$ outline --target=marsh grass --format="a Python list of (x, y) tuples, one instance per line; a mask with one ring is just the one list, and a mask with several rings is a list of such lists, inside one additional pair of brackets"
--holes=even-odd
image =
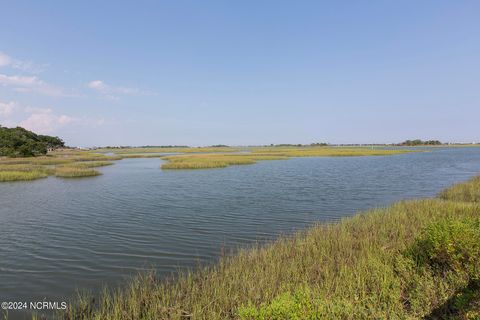
[(106, 166), (113, 165), (114, 163), (110, 161), (84, 161), (82, 162), (76, 162), (67, 164), (62, 166), (62, 167), (77, 168), (90, 168)]
[(121, 159), (139, 158), (160, 158), (166, 155), (161, 154), (134, 154), (132, 153), (126, 154), (120, 153), (122, 154), (117, 154), (117, 156), (123, 158)]
[(84, 167), (67, 166), (63, 166), (61, 167), (57, 167), (55, 171), (55, 176), (65, 178), (78, 178), (96, 176), (101, 174), (100, 172), (93, 169)]
[(294, 157), (300, 157), (345, 156), (374, 156), (393, 155), (413, 152), (410, 150), (390, 150), (378, 149), (356, 148), (342, 148), (320, 147), (286, 148), (270, 147), (268, 148), (252, 148), (248, 152), (227, 154), (223, 153), (193, 154), (189, 154), (175, 155), (162, 157), (162, 159), (168, 161), (161, 166), (162, 169), (192, 169), (221, 168), (236, 165), (254, 164), (258, 161), (267, 160), (285, 160)]
[(236, 152), (240, 151), (239, 149), (230, 147), (191, 147), (187, 148), (177, 147), (158, 147), (144, 148), (138, 147), (140, 148), (105, 148), (97, 150), (99, 152), (106, 153), (111, 152), (117, 154), (126, 154), (157, 153), (219, 153)]
[(0, 164), (15, 164), (38, 165), (53, 165), (64, 164), (69, 163), (74, 161), (73, 159), (69, 158), (59, 157), (61, 158), (54, 157), (49, 156), (51, 157), (46, 156), (48, 157), (39, 157), (17, 158), (10, 158), (4, 159), (0, 161)]
[[(461, 267), (439, 269), (434, 265), (417, 261), (412, 253), (424, 239), (436, 239), (436, 235), (429, 236), (432, 224), (441, 224), (447, 221), (479, 219), (480, 204), (474, 202), (452, 201), (437, 198), (399, 202), (385, 208), (376, 209), (333, 223), (319, 224), (290, 236), (286, 235), (271, 243), (239, 250), (234, 255), (224, 256), (213, 266), (202, 267), (190, 272), (180, 273), (177, 277), (164, 280), (157, 279), (154, 273), (143, 274), (133, 279), (124, 288), (103, 292), (94, 308), (90, 302), (91, 298), (83, 297), (80, 303), (61, 316), (67, 319), (298, 319), (419, 319), (425, 316), (467, 286), (472, 279), (470, 271)], [(443, 250), (441, 242), (435, 250)], [(456, 241), (455, 236), (446, 242)]]
[(16, 171), (27, 172), (38, 171), (43, 172), (49, 175), (53, 174), (54, 170), (52, 166), (37, 165), (25, 164), (10, 164), (6, 165), (4, 164), (0, 164), (0, 171)]
[(448, 200), (461, 201), (480, 202), (480, 176), (477, 176), (464, 183), (460, 183), (448, 188), (441, 192), (439, 196), (440, 198)]
[(48, 174), (42, 171), (35, 170), (23, 171), (4, 171), (0, 170), (0, 182), (26, 181), (29, 181), (47, 177), (49, 175)]
[(187, 155), (179, 155), (162, 157), (162, 159), (167, 161), (166, 163), (162, 164), (161, 169), (195, 169), (218, 168), (227, 167), (233, 165), (244, 165), (253, 164), (258, 161), (267, 160), (284, 160), (288, 157), (273, 155), (263, 155), (241, 154), (191, 154)]
[(406, 149), (385, 149), (371, 148), (357, 147), (353, 148), (335, 147), (312, 147), (290, 148), (271, 147), (269, 148), (252, 148), (252, 154), (271, 155), (276, 155), (290, 157), (321, 157), (326, 156), (337, 157), (348, 156), (346, 157), (357, 156), (379, 156), (394, 155), (415, 152), (419, 152)]
[[(124, 159), (119, 155), (109, 156), (102, 154), (73, 150), (63, 150), (50, 153), (46, 156), (38, 157), (16, 158), (0, 158), (0, 172), (3, 177), (0, 182), (33, 180), (36, 177), (41, 178), (49, 175), (53, 175), (64, 178), (69, 177), (85, 177), (99, 175), (99, 172), (90, 168), (112, 165), (114, 161)], [(24, 172), (24, 174), (19, 174), (19, 172)]]

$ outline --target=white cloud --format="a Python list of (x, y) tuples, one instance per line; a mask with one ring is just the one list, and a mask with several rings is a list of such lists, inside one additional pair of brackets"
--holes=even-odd
[(34, 76), (25, 76), (13, 75), (11, 76), (3, 74), (0, 74), (0, 85), (7, 87), (12, 87), (15, 91), (22, 92), (32, 92), (40, 94), (54, 97), (58, 97), (75, 96), (74, 94), (66, 92), (63, 88), (48, 84)]
[(65, 115), (59, 115), (55, 114), (51, 108), (37, 108), (29, 110), (34, 111), (26, 119), (20, 122), (20, 126), (32, 131), (39, 133), (45, 134), (52, 133), (60, 127), (70, 124), (76, 121), (76, 119), (72, 117)]
[(106, 90), (106, 85), (102, 82), (104, 81), (99, 80), (95, 80), (88, 83), (88, 87), (89, 87), (96, 90), (102, 91)]
[(94, 119), (86, 117), (78, 118), (62, 114), (57, 114), (50, 108), (32, 108), (32, 113), (24, 120), (19, 123), (20, 126), (37, 133), (46, 134), (50, 134), (63, 127), (74, 125), (93, 127), (101, 126), (106, 123), (104, 119)]
[(136, 88), (132, 88), (116, 86), (111, 86), (100, 80), (93, 80), (87, 84), (88, 87), (102, 94), (106, 98), (112, 100), (118, 100), (117, 95), (149, 95), (154, 93), (141, 90)]
[(13, 102), (3, 103), (5, 102), (0, 102), (0, 116), (5, 117), (10, 116), (13, 112), (16, 107), (16, 104)]
[(0, 52), (0, 67), (3, 67), (8, 66), (12, 68), (27, 72), (35, 73), (39, 73), (43, 71), (44, 71), (47, 66), (46, 64), (40, 65), (38, 65), (32, 62), (33, 61), (28, 61), (16, 59), (13, 58), (4, 53)]
[(11, 64), (12, 63), (12, 59), (7, 55), (1, 52), (0, 53), (0, 67), (7, 66)]
[(86, 117), (75, 117), (57, 112), (52, 108), (48, 107), (42, 108), (27, 106), (23, 106), (15, 102), (4, 102), (0, 101), (0, 125), (10, 127), (20, 126), (41, 134), (51, 134), (64, 127), (74, 126), (95, 127), (102, 126), (107, 122), (103, 119)]

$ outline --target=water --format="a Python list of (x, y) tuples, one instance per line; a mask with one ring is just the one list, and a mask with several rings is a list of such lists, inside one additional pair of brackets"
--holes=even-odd
[(154, 268), (163, 276), (179, 270), (214, 261), (224, 247), (231, 248), (269, 239), (304, 227), (315, 221), (330, 221), (373, 207), (383, 206), (400, 199), (433, 196), (446, 186), (467, 179), (480, 172), (480, 148), (434, 148), (431, 152), (382, 157), (316, 158), (297, 158), (284, 161), (267, 161), (252, 165), (207, 170), (163, 171), (158, 168), (162, 161), (158, 159), (126, 159), (100, 169), (104, 174), (98, 177), (74, 180), (51, 178), (30, 182), (2, 183), (0, 189), (0, 301), (35, 301), (39, 300), (64, 301), (72, 297), (78, 287), (96, 292), (104, 285), (117, 285), (140, 270)]

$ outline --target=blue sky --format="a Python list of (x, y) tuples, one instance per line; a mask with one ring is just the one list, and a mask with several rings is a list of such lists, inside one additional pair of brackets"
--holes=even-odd
[(230, 145), (327, 142), (334, 143), (391, 143), (413, 138), (436, 139), (447, 141), (480, 141), (479, 121), (480, 117), (480, 3), (475, 1), (143, 1), (24, 1), (4, 1), (0, 15), (0, 124), (4, 126), (21, 125), (38, 132), (62, 136), (72, 146), (115, 145), (197, 145), (226, 144)]

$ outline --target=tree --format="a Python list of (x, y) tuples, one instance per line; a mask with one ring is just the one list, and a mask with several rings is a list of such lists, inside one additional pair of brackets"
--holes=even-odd
[(0, 126), (0, 156), (19, 157), (28, 157), (32, 156), (45, 155), (49, 149), (55, 149), (60, 147), (64, 147), (64, 143), (60, 138), (43, 135), (38, 135), (33, 132), (20, 127), (12, 128), (8, 128)]

